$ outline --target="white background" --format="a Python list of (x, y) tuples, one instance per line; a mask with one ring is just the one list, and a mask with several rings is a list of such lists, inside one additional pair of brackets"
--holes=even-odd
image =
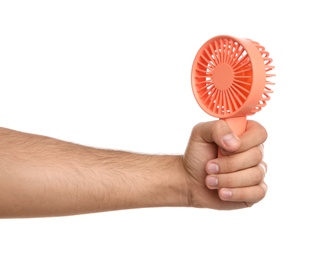
[(252, 208), (238, 211), (216, 211), (204, 209), (166, 208), (129, 210), (77, 216), (39, 219), (14, 219), (0, 220), (0, 259), (237, 259), (325, 259), (325, 195), (324, 191), (325, 101), (323, 97), (325, 86), (325, 18), (321, 1), (176, 1), (71, 1), (0, 1), (0, 126), (45, 135), (86, 145), (158, 154), (183, 154), (192, 127), (198, 122), (215, 120), (200, 109), (192, 94), (190, 80), (191, 67), (195, 54), (204, 42), (214, 36), (224, 34), (256, 40), (266, 47), (274, 61), (276, 77), (271, 100), (265, 108), (251, 118), (263, 124), (270, 134), (265, 146), (265, 159), (268, 164), (267, 183), (270, 188), (265, 199)]

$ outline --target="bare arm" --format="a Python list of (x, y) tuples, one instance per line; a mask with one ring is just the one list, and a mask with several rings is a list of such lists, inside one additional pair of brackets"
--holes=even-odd
[(146, 155), (120, 151), (97, 149), (66, 142), (47, 137), (19, 132), (7, 129), (0, 128), (0, 217), (28, 217), (66, 215), (133, 208), (165, 206), (187, 206), (187, 197), (184, 176), (181, 156), (159, 155)]
[[(71, 143), (44, 136), (20, 132), (0, 127), (0, 217), (4, 218), (21, 217), (39, 217), (71, 215), (125, 209), (151, 207), (176, 206), (186, 206), (226, 210), (239, 209), (251, 206), (263, 199), (268, 188), (264, 182), (266, 164), (263, 160), (263, 144), (267, 137), (264, 127), (253, 121), (249, 121), (246, 132), (239, 137), (235, 136), (225, 122), (220, 120), (198, 124), (194, 127), (189, 139), (184, 155), (149, 155), (129, 152), (99, 149)], [(227, 155), (217, 159), (217, 150), (220, 146)]]

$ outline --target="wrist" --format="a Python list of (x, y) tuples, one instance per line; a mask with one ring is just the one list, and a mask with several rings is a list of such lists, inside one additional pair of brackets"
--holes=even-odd
[(175, 180), (174, 182), (176, 186), (175, 189), (176, 193), (175, 195), (175, 199), (177, 199), (177, 205), (175, 206), (184, 207), (188, 207), (189, 205), (189, 189), (187, 173), (185, 167), (184, 168), (183, 156), (175, 156), (175, 171), (171, 171), (171, 174), (174, 174)]
[(151, 172), (152, 177), (156, 179), (150, 182), (152, 186), (149, 190), (149, 196), (153, 199), (149, 203), (148, 207), (186, 207), (189, 205), (188, 200), (188, 188), (186, 172), (184, 167), (183, 162), (182, 156), (178, 155), (164, 155), (158, 156), (154, 155), (153, 157), (154, 161), (159, 160), (159, 161), (156, 165), (157, 169)]

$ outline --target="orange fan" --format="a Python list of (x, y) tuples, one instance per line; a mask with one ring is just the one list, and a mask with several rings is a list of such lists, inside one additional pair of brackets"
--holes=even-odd
[(210, 115), (226, 121), (234, 132), (238, 135), (242, 134), (246, 129), (247, 121), (246, 117), (254, 114), (262, 109), (270, 98), (269, 94), (273, 91), (267, 86), (275, 84), (267, 80), (268, 78), (276, 75), (269, 73), (275, 67), (271, 65), (272, 60), (265, 48), (257, 42), (250, 40), (223, 35), (214, 37), (207, 41), (199, 50), (194, 60), (192, 68), (192, 89), (197, 102), (203, 110)]

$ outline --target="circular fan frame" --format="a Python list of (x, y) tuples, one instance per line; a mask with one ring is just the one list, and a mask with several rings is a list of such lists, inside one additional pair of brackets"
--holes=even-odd
[(202, 45), (195, 58), (192, 68), (191, 79), (193, 92), (197, 102), (204, 111), (212, 116), (219, 118), (227, 118), (252, 115), (259, 111), (266, 105), (266, 101), (270, 99), (269, 95), (272, 91), (269, 86), (275, 84), (266, 79), (275, 75), (269, 72), (275, 67), (271, 65), (272, 60), (265, 48), (258, 43), (249, 39), (242, 39), (224, 35), (220, 35), (212, 38)]

